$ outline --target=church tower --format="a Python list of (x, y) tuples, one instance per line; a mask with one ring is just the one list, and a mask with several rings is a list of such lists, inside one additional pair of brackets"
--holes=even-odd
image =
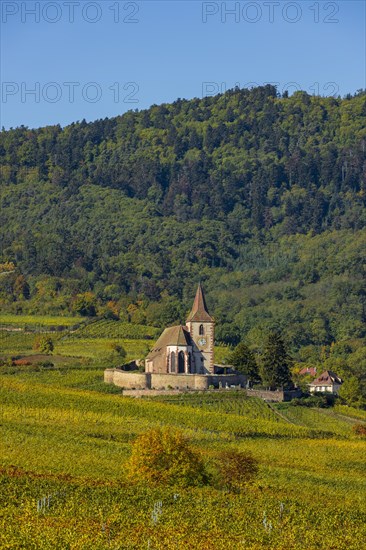
[(186, 324), (194, 343), (193, 356), (194, 366), (196, 374), (214, 374), (214, 321), (208, 312), (201, 283), (199, 285), (196, 294), (192, 309), (186, 321)]

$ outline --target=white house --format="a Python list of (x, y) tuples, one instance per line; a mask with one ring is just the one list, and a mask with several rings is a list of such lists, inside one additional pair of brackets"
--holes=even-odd
[(309, 389), (311, 393), (322, 392), (326, 392), (334, 394), (337, 394), (343, 382), (341, 378), (339, 378), (333, 371), (325, 371), (309, 385)]

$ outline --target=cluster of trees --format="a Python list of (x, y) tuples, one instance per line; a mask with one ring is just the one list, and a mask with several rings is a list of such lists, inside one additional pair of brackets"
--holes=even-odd
[(127, 196), (149, 200), (150, 209), (157, 215), (174, 215), (179, 221), (198, 220), (204, 217), (224, 219), (240, 205), (248, 222), (245, 229), (250, 232), (278, 226), (283, 234), (342, 227), (360, 228), (365, 220), (363, 210), (365, 198), (365, 130), (363, 120), (366, 113), (365, 95), (361, 92), (345, 99), (313, 97), (304, 92), (297, 92), (291, 97), (279, 97), (275, 87), (269, 85), (251, 90), (233, 90), (215, 97), (187, 101), (179, 100), (169, 105), (152, 106), (149, 110), (129, 112), (122, 116), (88, 124), (84, 121), (66, 127), (54, 126), (33, 130), (23, 127), (0, 133), (1, 180), (5, 185), (39, 181), (53, 185), (68, 197), (77, 193), (82, 186), (92, 184), (121, 191)]
[(132, 446), (132, 453), (127, 463), (127, 470), (128, 478), (131, 482), (155, 487), (164, 486), (186, 487), (193, 486), (201, 486), (209, 484), (234, 492), (240, 492), (246, 485), (254, 480), (259, 470), (258, 461), (248, 452), (229, 449), (218, 454), (211, 462), (209, 471), (201, 453), (195, 449), (181, 431), (168, 428), (156, 428), (143, 433), (135, 440)]
[[(314, 376), (308, 375), (299, 375), (299, 370), (304, 368), (304, 363), (297, 363), (290, 355), (285, 341), (282, 335), (276, 331), (271, 331), (264, 339), (263, 351), (250, 347), (243, 341), (239, 343), (227, 357), (227, 362), (239, 372), (247, 375), (250, 385), (260, 384), (271, 389), (286, 388), (291, 389), (295, 382), (304, 392), (308, 393), (308, 384), (313, 380)], [(366, 407), (366, 390), (365, 383), (366, 361), (366, 349), (360, 346), (362, 354), (358, 354), (358, 364), (353, 357), (352, 350), (348, 345), (331, 345), (331, 358), (324, 358), (318, 365), (318, 376), (324, 370), (335, 370), (343, 379), (343, 383), (338, 393), (340, 400), (350, 406), (362, 408)], [(324, 406), (334, 404), (334, 400), (325, 395), (320, 397), (315, 396), (304, 400), (299, 400), (299, 404), (307, 406)]]
[(291, 368), (293, 362), (288, 352), (282, 336), (277, 332), (271, 331), (266, 338), (262, 354), (256, 354), (245, 342), (240, 342), (229, 356), (228, 361), (237, 371), (247, 375), (251, 384), (261, 383), (270, 389), (285, 388), (292, 388), (292, 381)]

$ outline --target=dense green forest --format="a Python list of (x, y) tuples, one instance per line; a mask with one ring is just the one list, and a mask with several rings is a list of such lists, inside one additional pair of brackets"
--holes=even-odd
[(311, 96), (302, 91), (280, 97), (272, 85), (247, 90), (236, 89), (214, 97), (178, 101), (91, 123), (79, 122), (63, 128), (58, 125), (33, 130), (23, 127), (0, 132), (1, 192), (0, 231), (1, 247), (0, 304), (3, 311), (31, 313), (114, 315), (131, 322), (161, 326), (186, 318), (198, 279), (205, 285), (209, 307), (217, 320), (217, 340), (232, 345), (244, 338), (251, 346), (260, 346), (263, 332), (272, 328), (282, 328), (292, 349), (305, 361), (329, 355), (332, 342), (346, 342), (353, 353), (362, 348), (366, 332), (366, 296), (364, 277), (366, 174), (366, 95), (362, 91), (342, 99)]

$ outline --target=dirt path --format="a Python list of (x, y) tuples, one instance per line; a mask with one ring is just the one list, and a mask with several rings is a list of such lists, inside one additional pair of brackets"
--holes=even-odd
[(297, 426), (299, 424), (297, 424), (290, 420), (281, 413), (276, 409), (268, 402), (266, 402), (267, 405), (274, 413), (287, 422), (293, 425)]

